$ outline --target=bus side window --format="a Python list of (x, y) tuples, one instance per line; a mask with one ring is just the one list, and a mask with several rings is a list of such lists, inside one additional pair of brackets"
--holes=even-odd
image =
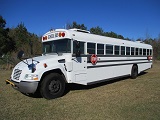
[(139, 55), (142, 55), (142, 48), (138, 49), (140, 50)]
[(148, 55), (152, 56), (152, 49), (150, 49), (150, 54)]
[(97, 44), (97, 54), (103, 54), (104, 56), (104, 44)]
[(121, 46), (121, 55), (125, 55), (125, 46)]
[[(83, 54), (84, 54), (84, 42), (80, 42), (80, 53)], [(77, 43), (73, 42), (73, 53), (76, 54), (76, 44)]]
[(147, 55), (149, 55), (149, 49), (147, 49)]
[(106, 47), (106, 55), (113, 55), (113, 45), (111, 45), (107, 44)]
[(87, 54), (95, 54), (95, 43), (87, 43)]
[(114, 48), (115, 47), (114, 51), (114, 55), (119, 55), (120, 51), (120, 46), (116, 46), (115, 44)]
[(143, 49), (143, 55), (146, 55), (146, 49)]
[(131, 55), (135, 55), (135, 48), (133, 47), (131, 47)]
[(139, 55), (139, 48), (136, 48), (136, 55)]
[(126, 55), (130, 55), (130, 47), (126, 47)]

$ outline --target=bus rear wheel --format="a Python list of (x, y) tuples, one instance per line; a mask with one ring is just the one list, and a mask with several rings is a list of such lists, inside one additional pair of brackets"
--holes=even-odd
[(132, 68), (131, 73), (131, 77), (132, 79), (136, 79), (138, 75), (138, 68), (135, 64)]
[(47, 99), (54, 99), (60, 97), (64, 94), (65, 90), (65, 82), (63, 77), (61, 77), (63, 76), (57, 73), (52, 73), (48, 75), (43, 79), (43, 81), (41, 83), (40, 92), (42, 96), (43, 97)]

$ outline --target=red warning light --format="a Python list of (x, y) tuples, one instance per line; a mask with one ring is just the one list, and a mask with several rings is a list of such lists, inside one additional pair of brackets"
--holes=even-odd
[(64, 31), (61, 35), (62, 35), (63, 38), (65, 35)]
[(59, 32), (58, 36), (60, 37), (64, 37), (65, 35), (65, 33), (63, 32)]
[(152, 56), (147, 56), (147, 58), (149, 61), (152, 60)]

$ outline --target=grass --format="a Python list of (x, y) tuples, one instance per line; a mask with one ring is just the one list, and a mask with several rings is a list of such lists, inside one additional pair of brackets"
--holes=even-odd
[(126, 120), (124, 119), (131, 120), (160, 120), (160, 62), (155, 62), (153, 68), (147, 71), (136, 79), (135, 80), (128, 78), (112, 81), (114, 82), (107, 82), (86, 87), (77, 85), (72, 85), (70, 86), (72, 90), (70, 91), (64, 96), (60, 98), (52, 100), (47, 100), (43, 98), (34, 98), (26, 96), (15, 90), (9, 85), (5, 84), (4, 80), (10, 77), (11, 71), (0, 71), (0, 120), (32, 120), (42, 119), (67, 120), (98, 120)]

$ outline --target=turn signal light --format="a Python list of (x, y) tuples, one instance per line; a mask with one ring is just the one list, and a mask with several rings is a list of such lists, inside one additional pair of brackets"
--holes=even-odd
[(45, 63), (43, 65), (45, 69), (47, 66), (47, 64)]

